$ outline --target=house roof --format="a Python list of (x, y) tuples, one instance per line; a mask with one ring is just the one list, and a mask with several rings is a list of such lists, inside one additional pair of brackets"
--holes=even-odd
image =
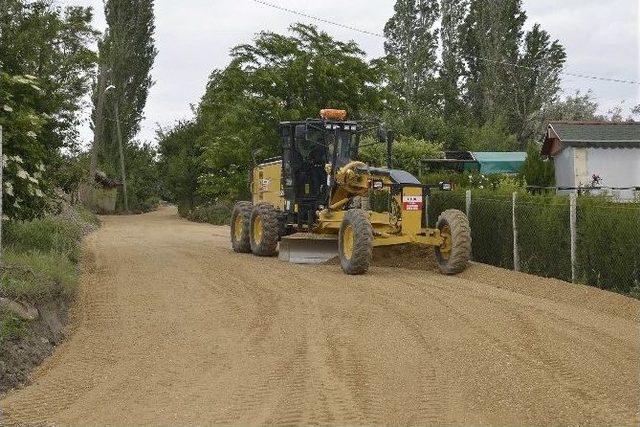
[(595, 122), (551, 122), (548, 124), (546, 137), (542, 149), (541, 154), (546, 155), (554, 155), (561, 151), (568, 146), (582, 146), (611, 148), (640, 147), (640, 122)]

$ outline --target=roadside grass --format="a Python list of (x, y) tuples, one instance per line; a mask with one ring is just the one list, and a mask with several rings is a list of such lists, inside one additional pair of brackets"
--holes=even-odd
[(100, 220), (97, 215), (83, 205), (76, 205), (73, 209), (82, 222), (95, 226), (100, 226)]
[(37, 304), (59, 297), (68, 298), (72, 296), (77, 285), (78, 276), (77, 267), (81, 252), (81, 242), (84, 234), (95, 228), (99, 222), (98, 218), (86, 209), (74, 207), (68, 209), (61, 215), (25, 221), (5, 221), (3, 225), (3, 248), (2, 265), (0, 269), (0, 296), (19, 301)]
[(62, 217), (47, 217), (39, 219), (35, 219), (31, 221), (9, 221), (3, 225), (3, 243), (17, 252), (29, 252), (35, 250), (41, 252), (57, 252), (68, 256), (76, 262), (79, 258), (79, 243), (83, 234), (80, 225)]
[(37, 303), (47, 301), (59, 297), (67, 298), (73, 295), (77, 284), (77, 272), (76, 261), (64, 253), (55, 251), (43, 252), (33, 250), (26, 252), (20, 252), (12, 248), (4, 251), (2, 271), (0, 277), (1, 295), (11, 299)]

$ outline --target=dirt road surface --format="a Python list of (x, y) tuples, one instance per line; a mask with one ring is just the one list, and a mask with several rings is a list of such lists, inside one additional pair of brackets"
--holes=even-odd
[(403, 424), (592, 424), (637, 425), (639, 421), (639, 301), (599, 290), (476, 264), (455, 278), (427, 271), (374, 267), (366, 276), (346, 277), (336, 265), (298, 266), (273, 259), (234, 254), (229, 248), (228, 228), (192, 223), (177, 218), (174, 208), (165, 208), (147, 215), (104, 218), (104, 226), (88, 238), (80, 294), (73, 312), (73, 330), (69, 339), (35, 372), (32, 385), (6, 395), (1, 402), (3, 423), (133, 425), (148, 424), (268, 423)]

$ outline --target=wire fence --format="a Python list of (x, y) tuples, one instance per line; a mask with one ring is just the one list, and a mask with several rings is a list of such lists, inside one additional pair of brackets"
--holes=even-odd
[(592, 285), (601, 288), (624, 293), (640, 293), (640, 203), (617, 203), (601, 197), (553, 196), (519, 194), (505, 195), (468, 191), (467, 193), (451, 192), (435, 192), (430, 196), (428, 206), (428, 222), (433, 228), (439, 214), (446, 209), (459, 209), (468, 214), (472, 231), (472, 257), (474, 261), (548, 277)]

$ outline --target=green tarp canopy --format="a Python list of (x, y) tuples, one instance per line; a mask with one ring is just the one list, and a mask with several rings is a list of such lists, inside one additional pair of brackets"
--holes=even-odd
[(518, 173), (526, 159), (526, 152), (471, 152), (471, 154), (480, 166), (480, 173)]

